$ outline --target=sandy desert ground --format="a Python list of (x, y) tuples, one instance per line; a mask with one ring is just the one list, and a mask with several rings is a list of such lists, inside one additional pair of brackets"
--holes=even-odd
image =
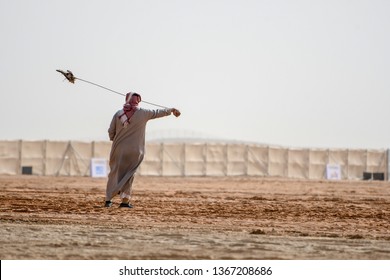
[(118, 209), (119, 200), (115, 199), (113, 208), (103, 208), (106, 180), (86, 177), (44, 177), (24, 175), (20, 176), (0, 176), (0, 259), (37, 259), (41, 260), (96, 259), (243, 259), (354, 259), (390, 259), (390, 183), (377, 181), (309, 181), (251, 177), (136, 177), (133, 190), (133, 209)]

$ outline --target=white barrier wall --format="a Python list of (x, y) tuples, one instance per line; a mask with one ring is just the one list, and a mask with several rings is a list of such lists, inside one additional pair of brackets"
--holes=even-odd
[[(279, 177), (303, 179), (325, 179), (327, 164), (340, 165), (341, 179), (349, 179), (356, 180), (363, 179), (363, 172), (383, 173), (388, 180), (389, 160), (389, 150), (339, 149), (304, 149), (268, 146), (251, 144), (223, 143), (147, 143), (145, 158), (139, 169), (138, 174), (148, 176), (248, 176)], [(14, 175), (21, 174), (23, 167), (32, 168), (32, 174), (37, 175), (60, 176), (91, 176), (91, 158), (106, 159), (108, 164), (111, 142), (106, 141), (98, 142), (64, 141), (20, 141), (0, 141), (0, 174)]]

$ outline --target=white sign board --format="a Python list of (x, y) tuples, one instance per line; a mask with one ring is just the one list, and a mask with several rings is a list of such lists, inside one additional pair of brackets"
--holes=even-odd
[(98, 177), (103, 178), (107, 177), (107, 160), (103, 158), (92, 158), (91, 161), (91, 176), (94, 177)]
[(336, 164), (327, 164), (326, 171), (326, 178), (329, 180), (341, 180), (341, 169), (340, 165)]

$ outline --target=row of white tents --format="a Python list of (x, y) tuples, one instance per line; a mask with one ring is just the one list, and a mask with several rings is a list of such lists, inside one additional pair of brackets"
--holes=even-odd
[[(383, 149), (374, 150), (360, 149), (314, 149), (292, 148), (264, 145), (232, 143), (209, 143), (205, 142), (193, 143), (161, 143), (147, 142), (145, 158), (138, 171), (138, 175), (151, 176), (255, 176), (306, 179), (340, 179), (344, 180), (379, 179), (388, 180), (389, 166), (389, 150)], [(90, 176), (96, 174), (94, 167), (105, 176), (109, 169), (108, 164), (111, 142), (105, 141), (96, 142), (68, 141), (31, 141), (17, 140), (15, 141), (0, 141), (0, 174), (6, 175), (30, 174), (46, 176)]]

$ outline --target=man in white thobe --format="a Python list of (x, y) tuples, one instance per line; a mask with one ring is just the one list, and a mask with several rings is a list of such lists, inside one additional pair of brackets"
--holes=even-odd
[(119, 194), (122, 201), (119, 207), (126, 208), (130, 208), (134, 207), (130, 203), (131, 192), (135, 173), (143, 160), (145, 148), (145, 135), (146, 125), (149, 120), (169, 116), (172, 112), (176, 117), (180, 116), (180, 112), (174, 108), (150, 110), (138, 107), (141, 97), (138, 93), (128, 93), (126, 96), (126, 103), (122, 110), (117, 111), (113, 117), (108, 131), (110, 140), (113, 141), (111, 149), (109, 162), (110, 170), (108, 177), (106, 192), (106, 198), (105, 207), (111, 207), (113, 197)]

